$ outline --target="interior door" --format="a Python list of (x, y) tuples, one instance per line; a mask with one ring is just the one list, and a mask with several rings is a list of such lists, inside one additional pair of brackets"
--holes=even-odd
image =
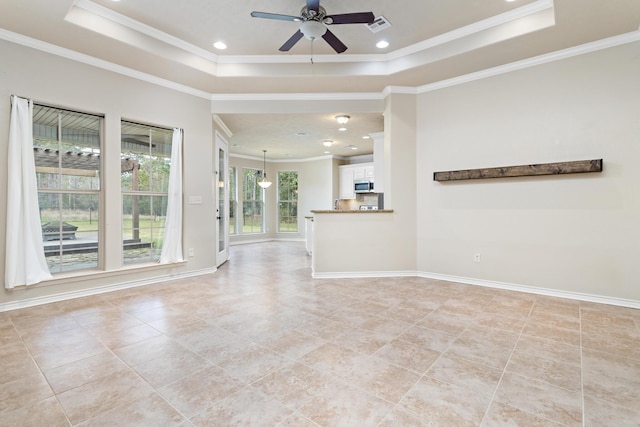
[(229, 182), (228, 159), (228, 143), (221, 135), (216, 132), (215, 155), (215, 163), (214, 190), (216, 206), (216, 214), (215, 218), (216, 222), (217, 237), (216, 242), (216, 266), (219, 266), (229, 259), (229, 252), (228, 248), (229, 242)]

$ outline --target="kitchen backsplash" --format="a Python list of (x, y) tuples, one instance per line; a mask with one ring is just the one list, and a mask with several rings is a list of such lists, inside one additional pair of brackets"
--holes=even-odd
[(340, 210), (358, 210), (361, 205), (369, 205), (378, 206), (378, 194), (374, 193), (369, 194), (357, 194), (355, 199), (342, 199), (338, 201), (340, 206)]

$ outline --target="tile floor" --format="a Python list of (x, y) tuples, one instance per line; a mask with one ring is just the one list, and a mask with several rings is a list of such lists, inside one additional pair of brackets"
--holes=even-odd
[(232, 247), (232, 259), (214, 274), (14, 311), (0, 313), (0, 425), (5, 426), (421, 426), (640, 426), (640, 310), (415, 278), (311, 280), (309, 260), (300, 242), (254, 244)]

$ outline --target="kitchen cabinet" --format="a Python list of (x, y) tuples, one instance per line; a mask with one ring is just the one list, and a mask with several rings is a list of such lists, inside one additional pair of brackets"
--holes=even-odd
[(354, 168), (349, 165), (339, 166), (339, 199), (355, 199), (355, 195), (353, 183), (355, 178), (354, 177)]
[(374, 167), (373, 163), (362, 163), (356, 164), (339, 166), (339, 199), (355, 199), (356, 195), (354, 191), (354, 180), (366, 179), (374, 181)]

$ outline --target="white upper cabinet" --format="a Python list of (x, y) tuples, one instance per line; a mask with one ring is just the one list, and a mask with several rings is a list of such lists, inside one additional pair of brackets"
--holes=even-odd
[(366, 179), (374, 181), (374, 163), (362, 163), (356, 164), (339, 166), (340, 186), (340, 190), (339, 199), (355, 199), (356, 195), (354, 189), (354, 181), (357, 180)]

